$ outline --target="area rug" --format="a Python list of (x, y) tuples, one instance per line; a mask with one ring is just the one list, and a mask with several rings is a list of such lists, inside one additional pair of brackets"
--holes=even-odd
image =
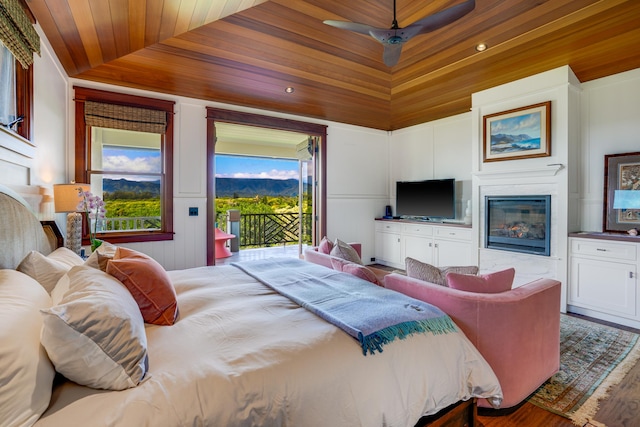
[(609, 388), (620, 382), (640, 358), (640, 342), (638, 334), (599, 324), (575, 317), (561, 314), (560, 346), (560, 370), (533, 394), (528, 401), (549, 411), (571, 419), (573, 423), (580, 426), (586, 425), (603, 426), (593, 419), (598, 407), (598, 401), (606, 397)]

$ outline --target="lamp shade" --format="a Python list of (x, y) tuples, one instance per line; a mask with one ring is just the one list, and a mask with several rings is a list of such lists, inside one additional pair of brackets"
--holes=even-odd
[(614, 200), (613, 209), (640, 209), (640, 190), (614, 190)]
[(69, 184), (56, 184), (53, 186), (54, 194), (54, 198), (55, 212), (59, 213), (62, 212), (78, 212), (78, 206), (82, 199), (80, 196), (80, 191), (89, 191), (91, 187), (87, 184), (71, 183)]

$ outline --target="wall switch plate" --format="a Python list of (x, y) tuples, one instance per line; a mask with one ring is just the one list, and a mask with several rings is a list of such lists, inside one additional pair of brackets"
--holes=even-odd
[(198, 207), (189, 207), (189, 216), (198, 216)]

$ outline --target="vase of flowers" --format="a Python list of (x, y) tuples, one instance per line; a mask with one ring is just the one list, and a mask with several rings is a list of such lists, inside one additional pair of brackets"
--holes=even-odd
[(95, 195), (89, 191), (83, 191), (79, 188), (80, 197), (82, 198), (78, 206), (78, 211), (84, 212), (85, 214), (89, 230), (89, 237), (91, 245), (91, 252), (95, 251), (102, 243), (102, 240), (96, 238), (97, 228), (98, 221), (106, 217), (106, 209), (103, 201), (99, 196)]

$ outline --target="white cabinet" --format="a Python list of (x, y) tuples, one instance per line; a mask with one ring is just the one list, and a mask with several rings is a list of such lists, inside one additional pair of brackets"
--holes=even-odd
[(401, 231), (402, 227), (401, 224), (389, 222), (376, 222), (375, 245), (375, 254), (376, 260), (380, 259), (385, 260), (388, 265), (397, 267), (404, 262), (401, 256)]
[(472, 249), (471, 245), (472, 235), (472, 230), (452, 227), (434, 226), (434, 239), (433, 264), (437, 266), (451, 266), (470, 265), (472, 258)]
[(405, 268), (404, 258), (410, 257), (420, 261), (438, 266), (453, 265), (470, 265), (472, 258), (472, 230), (468, 227), (426, 224), (417, 222), (375, 220), (375, 252), (376, 262), (401, 269)]
[(404, 270), (404, 260), (407, 256), (426, 263), (432, 263), (434, 246), (432, 239), (433, 231), (433, 226), (415, 223), (407, 223), (402, 225), (402, 241), (403, 245), (401, 253), (402, 267)]
[(638, 269), (638, 243), (599, 239), (570, 237), (569, 292), (568, 298), (569, 310), (601, 319), (636, 327), (640, 324), (640, 295), (638, 291), (637, 273)]

